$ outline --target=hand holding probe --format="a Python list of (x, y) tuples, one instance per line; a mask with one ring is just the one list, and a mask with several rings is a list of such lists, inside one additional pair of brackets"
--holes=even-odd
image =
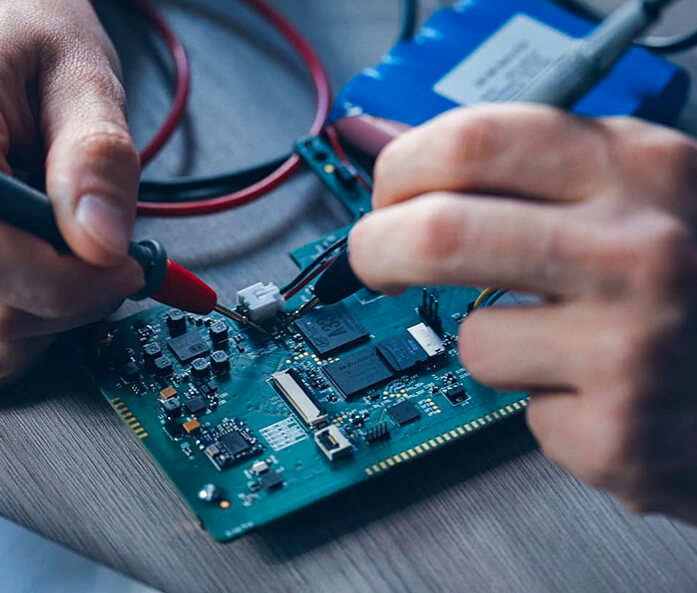
[[(162, 303), (194, 313), (204, 315), (214, 310), (241, 323), (260, 329), (243, 315), (218, 304), (217, 294), (213, 289), (192, 273), (167, 257), (166, 252), (162, 245), (153, 240), (145, 240), (138, 242), (130, 242), (129, 254), (143, 269), (145, 285), (140, 291), (128, 298), (135, 300), (152, 298)], [(63, 238), (57, 225), (50, 199), (44, 194), (18, 180), (0, 173), (0, 220), (44, 240), (63, 253), (70, 253), (70, 249)]]
[[(628, 0), (602, 22), (586, 37), (573, 41), (570, 48), (530, 80), (514, 101), (540, 104), (562, 108), (570, 108), (603, 79), (623, 56), (635, 40), (660, 18), (662, 11), (677, 0)], [(295, 311), (294, 316), (300, 317), (320, 304), (330, 305), (338, 302), (365, 287), (350, 267), (348, 246), (336, 256), (335, 260), (318, 279), (315, 285), (313, 298)], [(369, 148), (375, 155), (391, 140), (397, 137), (405, 129), (399, 125), (383, 125), (375, 122), (374, 118), (359, 116), (354, 118), (349, 117), (334, 123), (334, 127), (349, 137), (358, 139), (357, 145)]]

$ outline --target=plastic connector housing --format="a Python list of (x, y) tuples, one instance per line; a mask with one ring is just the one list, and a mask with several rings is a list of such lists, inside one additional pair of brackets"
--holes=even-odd
[(279, 287), (272, 283), (266, 283), (258, 282), (237, 292), (238, 306), (241, 308), (251, 321), (257, 323), (265, 321), (275, 316), (279, 313), (285, 310), (285, 301)]

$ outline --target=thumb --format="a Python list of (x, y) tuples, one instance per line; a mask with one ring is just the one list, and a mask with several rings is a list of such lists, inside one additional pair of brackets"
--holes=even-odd
[(77, 256), (94, 265), (105, 267), (117, 265), (126, 256), (134, 222), (140, 173), (139, 159), (126, 123), (124, 90), (108, 59), (96, 58), (96, 62), (82, 68), (75, 66), (74, 60), (64, 60), (67, 64), (53, 64), (41, 87), (41, 112), (42, 132), (48, 151), (46, 166), (47, 192), (53, 202), (59, 228), (70, 247)]

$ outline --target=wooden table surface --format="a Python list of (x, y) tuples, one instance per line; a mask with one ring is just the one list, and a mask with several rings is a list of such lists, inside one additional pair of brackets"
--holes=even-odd
[[(660, 517), (640, 518), (625, 512), (610, 496), (591, 490), (544, 459), (521, 421), (492, 429), (224, 546), (216, 543), (198, 528), (194, 517), (130, 433), (86, 379), (79, 364), (58, 347), (47, 362), (0, 400), (0, 514), (168, 593), (273, 592), (408, 592), (467, 591), (543, 592), (697, 591), (697, 530)], [(213, 0), (167, 1), (160, 5), (189, 46), (194, 68), (194, 86), (189, 123), (147, 173), (148, 177), (197, 172), (213, 172), (252, 163), (286, 150), (309, 123), (314, 101), (303, 68), (280, 41), (236, 2)], [(136, 234), (163, 240), (172, 255), (207, 278), (226, 300), (238, 288), (261, 279), (285, 281), (294, 271), (286, 252), (346, 223), (343, 213), (316, 180), (305, 174), (254, 205), (218, 216), (186, 220), (140, 220)], [(374, 63), (391, 42), (396, 31), (397, 2), (385, 0), (275, 0), (321, 50), (337, 88), (361, 67)], [(165, 111), (169, 100), (166, 71), (136, 18), (116, 2), (104, 7), (103, 16), (123, 58), (135, 137), (142, 146)], [(697, 21), (694, 0), (687, 0), (669, 20), (675, 31)], [(697, 75), (697, 53), (681, 60)], [(597, 2), (606, 8), (618, 2)], [(424, 3), (430, 11), (436, 0)]]

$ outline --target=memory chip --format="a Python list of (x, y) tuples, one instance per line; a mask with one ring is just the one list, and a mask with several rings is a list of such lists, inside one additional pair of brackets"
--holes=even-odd
[(350, 397), (360, 392), (392, 378), (395, 374), (379, 355), (376, 348), (371, 347), (349, 355), (336, 362), (323, 367), (323, 371), (346, 396)]
[(382, 341), (377, 345), (377, 351), (394, 371), (401, 372), (411, 369), (418, 364), (426, 361), (429, 357), (425, 350), (423, 349), (410, 333), (406, 331), (398, 335)]
[(369, 333), (363, 325), (358, 322), (345, 306), (341, 304), (314, 310), (295, 322), (296, 328), (309, 343), (318, 355), (323, 356), (343, 348), (351, 346), (369, 337)]
[(204, 341), (199, 332), (190, 332), (168, 340), (168, 345), (179, 361), (183, 363), (187, 362), (204, 354), (209, 352), (210, 348)]
[(407, 400), (405, 400), (391, 407), (386, 410), (387, 413), (394, 422), (400, 426), (410, 423), (420, 418), (420, 414), (414, 404)]

